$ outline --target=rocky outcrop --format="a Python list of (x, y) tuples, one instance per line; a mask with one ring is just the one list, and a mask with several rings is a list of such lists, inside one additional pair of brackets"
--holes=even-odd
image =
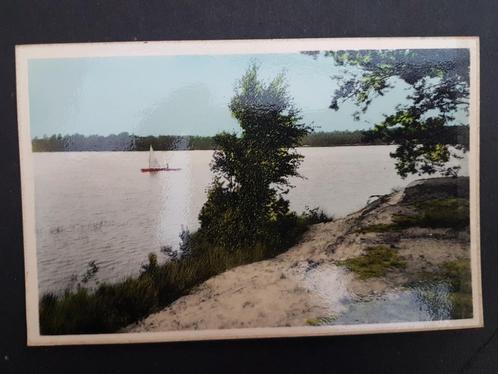
[(419, 201), (423, 201), (431, 199), (437, 199), (455, 197), (467, 199), (469, 198), (469, 177), (460, 177), (456, 178), (450, 177), (446, 177), (442, 178), (433, 178), (417, 180), (411, 183), (405, 188), (403, 196), (403, 203), (413, 203)]

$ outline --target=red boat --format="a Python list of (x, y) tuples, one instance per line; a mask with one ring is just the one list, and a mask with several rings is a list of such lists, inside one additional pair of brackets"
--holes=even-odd
[(150, 145), (149, 156), (149, 167), (147, 168), (143, 168), (142, 167), (141, 172), (150, 172), (171, 171), (177, 171), (182, 170), (179, 168), (170, 168), (168, 164), (167, 163), (166, 167), (161, 167), (159, 163), (155, 157), (153, 148)]

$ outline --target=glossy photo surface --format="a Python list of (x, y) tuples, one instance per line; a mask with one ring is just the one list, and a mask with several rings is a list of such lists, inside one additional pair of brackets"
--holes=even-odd
[(31, 345), (116, 343), (374, 333), (482, 327), (479, 245), (478, 39), (470, 38), (373, 38), (82, 44), (17, 46), (16, 53), (26, 275), (28, 338)]

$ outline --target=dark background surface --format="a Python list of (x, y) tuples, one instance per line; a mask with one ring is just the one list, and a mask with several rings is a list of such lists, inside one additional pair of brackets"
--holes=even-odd
[[(200, 1), (113, 1), (109, 0), (53, 1), (2, 1), (0, 6), (0, 195), (2, 200), (0, 216), (0, 373), (53, 373), (226, 372), (243, 372), (452, 373), (498, 373), (498, 298), (497, 213), (498, 117), (496, 110), (498, 102), (498, 1), (442, 0), (376, 1), (372, 0), (330, 1), (242, 1), (238, 0)], [(28, 348), (26, 342), (20, 185), (16, 109), (14, 44), (30, 43), (87, 42), (149, 40), (237, 39), (331, 37), (361, 37), (366, 36), (480, 36), (481, 76), (481, 248), (485, 320), (485, 329), (340, 337), (148, 344), (139, 345), (83, 346)]]

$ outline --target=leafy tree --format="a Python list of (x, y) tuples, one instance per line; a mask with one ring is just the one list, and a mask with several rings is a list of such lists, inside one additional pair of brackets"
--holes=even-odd
[(344, 77), (336, 77), (339, 81), (339, 86), (333, 96), (330, 107), (336, 111), (345, 100), (353, 100), (359, 109), (354, 114), (354, 119), (359, 119), (376, 97), (384, 95), (395, 84), (396, 78), (405, 82), (413, 88), (411, 93), (407, 98), (409, 103), (398, 105), (394, 113), (388, 114), (382, 122), (376, 125), (370, 133), (370, 138), (379, 138), (386, 142), (397, 144), (397, 148), (391, 155), (396, 161), (396, 169), (403, 178), (410, 174), (431, 174), (438, 173), (456, 176), (460, 166), (448, 165), (451, 157), (460, 158), (461, 151), (465, 152), (468, 148), (466, 137), (454, 136), (461, 133), (454, 130), (455, 113), (459, 110), (468, 110), (469, 100), (469, 51), (464, 49), (420, 50), (370, 50), (326, 52), (325, 56), (332, 56), (338, 66), (345, 67), (350, 74)]
[(283, 197), (290, 189), (289, 177), (298, 175), (298, 167), (303, 157), (295, 151), (302, 138), (312, 130), (301, 122), (301, 118), (288, 93), (284, 75), (281, 74), (268, 83), (260, 80), (258, 76), (258, 66), (253, 63), (242, 77), (235, 89), (235, 94), (229, 105), (232, 115), (239, 123), (242, 131), (238, 134), (222, 132), (213, 138), (217, 147), (210, 167), (215, 174), (215, 179), (208, 193), (208, 199), (202, 209), (199, 217), (201, 224), (200, 232), (211, 241), (226, 249), (244, 248), (261, 242), (272, 236), (269, 231), (278, 229), (278, 225), (289, 218), (289, 203)]

